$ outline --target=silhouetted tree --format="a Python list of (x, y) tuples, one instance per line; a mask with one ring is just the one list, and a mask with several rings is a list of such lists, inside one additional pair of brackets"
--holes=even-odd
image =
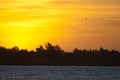
[(17, 65), (21, 64), (22, 65), (119, 65), (120, 67), (120, 52), (116, 50), (112, 50), (110, 51), (106, 49), (102, 48), (101, 47), (98, 51), (97, 49), (91, 50), (92, 49), (88, 50), (85, 50), (87, 49), (81, 50), (76, 48), (72, 51), (74, 52), (64, 52), (59, 45), (52, 45), (51, 43), (47, 43), (45, 46), (45, 48), (42, 46), (41, 46), (37, 48), (36, 47), (36, 51), (29, 51), (26, 49), (21, 49), (21, 50), (17, 47), (9, 48), (9, 49), (4, 47), (0, 47), (0, 64), (4, 64), (11, 65), (9, 64), (13, 65), (11, 64)]
[(10, 50), (14, 52), (19, 52), (19, 48), (15, 46), (16, 47), (14, 47)]
[(36, 52), (39, 53), (45, 53), (46, 50), (42, 47), (44, 46), (40, 46), (39, 48), (36, 48)]

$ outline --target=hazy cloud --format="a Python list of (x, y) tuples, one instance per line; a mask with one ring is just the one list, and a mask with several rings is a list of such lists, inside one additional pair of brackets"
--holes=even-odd
[(120, 1), (120, 0), (51, 0), (49, 1), (55, 4), (79, 4), (83, 5), (87, 4), (92, 5), (119, 5)]

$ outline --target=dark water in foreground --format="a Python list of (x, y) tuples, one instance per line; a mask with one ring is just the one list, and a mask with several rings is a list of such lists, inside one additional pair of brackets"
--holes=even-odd
[(83, 67), (79, 66), (0, 66), (0, 80), (120, 80), (120, 67), (88, 67), (90, 66), (86, 67), (82, 66)]

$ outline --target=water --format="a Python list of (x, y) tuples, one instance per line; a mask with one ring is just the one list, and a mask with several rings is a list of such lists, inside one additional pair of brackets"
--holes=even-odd
[(120, 67), (93, 67), (85, 66), (87, 67), (83, 66), (82, 67), (80, 66), (0, 66), (0, 80), (120, 80)]

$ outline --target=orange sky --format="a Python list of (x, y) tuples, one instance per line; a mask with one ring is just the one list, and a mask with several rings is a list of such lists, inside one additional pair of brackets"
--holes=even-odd
[(49, 42), (60, 45), (64, 50), (69, 51), (73, 50), (74, 48), (85, 49), (97, 49), (95, 48), (103, 47), (109, 49), (115, 49), (120, 50), (120, 0), (0, 0), (0, 45), (6, 47), (12, 47), (17, 46), (20, 48), (26, 48), (30, 50), (33, 50), (40, 45), (44, 45), (45, 43)]

